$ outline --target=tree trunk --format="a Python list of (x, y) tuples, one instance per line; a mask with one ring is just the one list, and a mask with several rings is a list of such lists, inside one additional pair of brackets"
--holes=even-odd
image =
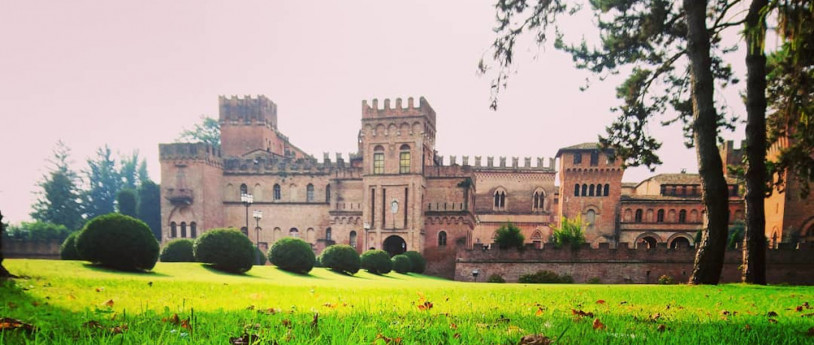
[(693, 121), (694, 138), (703, 194), (702, 200), (708, 213), (704, 221), (706, 230), (703, 234), (701, 244), (697, 251), (690, 284), (717, 284), (721, 274), (726, 243), (728, 216), (728, 198), (727, 185), (723, 175), (722, 161), (717, 146), (717, 114), (713, 99), (714, 89), (714, 81), (711, 69), (710, 46), (710, 37), (706, 27), (706, 19), (707, 1), (683, 0), (688, 30), (687, 35), (687, 53), (691, 66), (691, 90), (693, 109)]
[(2, 247), (2, 241), (5, 230), (5, 226), (2, 222), (2, 217), (3, 219), (2, 213), (0, 213), (0, 279), (4, 278), (15, 277), (7, 270), (6, 270), (2, 264), (4, 257), (3, 258)]
[(747, 86), (746, 105), (747, 113), (746, 136), (746, 151), (747, 164), (745, 169), (746, 189), (745, 199), (746, 213), (746, 227), (744, 239), (742, 280), (746, 283), (766, 285), (766, 257), (767, 245), (765, 235), (765, 212), (764, 214), (766, 170), (765, 162), (767, 145), (766, 138), (766, 57), (764, 53), (764, 47), (766, 27), (765, 20), (760, 13), (768, 4), (768, 0), (753, 0), (750, 6), (745, 25), (745, 39), (747, 47), (746, 63), (747, 69)]

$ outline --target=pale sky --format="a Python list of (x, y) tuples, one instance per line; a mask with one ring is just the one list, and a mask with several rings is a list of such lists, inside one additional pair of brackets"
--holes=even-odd
[[(0, 209), (11, 224), (28, 220), (37, 188), (58, 139), (70, 146), (76, 171), (86, 168), (85, 160), (104, 144), (123, 154), (138, 150), (147, 160), (152, 180), (159, 180), (158, 144), (174, 141), (183, 128), (189, 128), (204, 115), (217, 117), (218, 95), (266, 95), (278, 105), (279, 128), (296, 145), (321, 160), (324, 152), (355, 152), (362, 100), (424, 96), (437, 112), (437, 149), (440, 155), (505, 156), (552, 157), (560, 147), (594, 140), (615, 117), (608, 109), (618, 103), (613, 96), (617, 81), (595, 82), (587, 92), (578, 91), (588, 74), (573, 67), (570, 57), (549, 47), (541, 49), (528, 42), (517, 47), (517, 69), (495, 112), (489, 109), (490, 79), (476, 74), (477, 63), (494, 39), (494, 10), (490, 1), (115, 1), (0, 1), (0, 111), (2, 131), (0, 138)], [(665, 143), (659, 152), (665, 164), (655, 172), (697, 171), (694, 151), (684, 148), (679, 126), (664, 128), (655, 125), (650, 129)], [(737, 94), (741, 87), (729, 89), (724, 97), (729, 106), (743, 116), (744, 108)], [(639, 181), (653, 174), (643, 168), (627, 170), (624, 181)], [(568, 32), (591, 30), (590, 19), (576, 20)], [(741, 130), (723, 134), (727, 139), (741, 139)], [(736, 56), (736, 71), (743, 71), (741, 54)]]

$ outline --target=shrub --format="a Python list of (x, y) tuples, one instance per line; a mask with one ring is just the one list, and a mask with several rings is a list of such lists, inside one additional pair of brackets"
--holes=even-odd
[(79, 253), (76, 248), (76, 239), (79, 234), (79, 230), (70, 234), (65, 240), (62, 244), (60, 250), (60, 256), (62, 260), (81, 260)]
[(261, 265), (259, 266), (265, 265), (265, 264), (267, 260), (265, 253), (262, 252), (257, 246), (253, 246), (254, 252), (254, 265)]
[(369, 250), (364, 253), (360, 256), (361, 262), (361, 267), (371, 273), (378, 274), (386, 274), (390, 272), (392, 268), (392, 263), (388, 253), (382, 250)]
[(76, 239), (76, 249), (82, 259), (116, 269), (125, 270), (148, 270), (153, 268), (158, 258), (159, 252), (159, 244), (146, 224), (139, 220), (122, 214), (107, 214), (95, 218), (89, 221)]
[(271, 263), (281, 269), (286, 271), (305, 274), (309, 272), (313, 267), (316, 259), (313, 251), (310, 245), (299, 238), (287, 237), (276, 242), (269, 251), (268, 256)]
[(416, 251), (408, 251), (404, 253), (411, 261), (411, 272), (420, 274), (425, 272), (426, 266), (426, 260), (421, 254)]
[(525, 239), (521, 232), (519, 228), (512, 223), (506, 223), (497, 230), (497, 235), (495, 239), (495, 243), (497, 243), (500, 249), (504, 249), (513, 248), (522, 249), (524, 244)]
[(348, 245), (331, 245), (324, 250), (319, 258), (320, 263), (323, 267), (327, 267), (334, 271), (346, 273), (351, 275), (357, 273), (361, 266), (361, 261), (359, 255), (355, 249)]
[(598, 277), (593, 277), (587, 280), (588, 285), (589, 284), (601, 284), (601, 279)]
[(569, 275), (564, 275), (560, 276), (553, 272), (544, 270), (535, 273), (529, 274), (520, 275), (519, 282), (522, 283), (538, 284), (543, 283), (573, 283), (573, 278)]
[(488, 283), (504, 283), (506, 282), (504, 278), (501, 275), (497, 274), (491, 274), (487, 280)]
[(561, 217), (560, 227), (554, 229), (551, 240), (558, 249), (568, 244), (573, 249), (579, 249), (582, 244), (585, 243), (585, 239), (583, 229), (582, 230), (583, 225), (581, 217), (577, 216), (576, 218), (572, 219)]
[(51, 241), (53, 240), (62, 242), (72, 233), (65, 225), (36, 221), (34, 222), (22, 222), (18, 225), (13, 225), (8, 227), (5, 234), (9, 240), (28, 241)]
[(658, 284), (663, 285), (669, 285), (676, 284), (676, 281), (669, 275), (661, 275), (658, 279)]
[(208, 264), (216, 269), (228, 272), (238, 273), (242, 273), (250, 270), (254, 261), (254, 257), (253, 246), (250, 240), (244, 234), (237, 230), (233, 229), (220, 228), (209, 230), (196, 239), (193, 246), (193, 251), (196, 261)]
[(167, 243), (160, 253), (160, 260), (163, 262), (195, 262), (195, 257), (193, 253), (193, 242), (188, 239), (177, 239)]
[(392, 269), (398, 273), (402, 274), (406, 274), (410, 272), (412, 267), (411, 266), (411, 262), (410, 258), (403, 254), (393, 256), (391, 259), (392, 263)]

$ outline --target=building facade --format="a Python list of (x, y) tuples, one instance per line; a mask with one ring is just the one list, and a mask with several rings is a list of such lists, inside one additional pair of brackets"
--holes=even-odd
[[(696, 174), (660, 174), (636, 184), (622, 183), (624, 168), (608, 151), (599, 150), (595, 142), (561, 148), (553, 158), (483, 157), (440, 157), (435, 149), (436, 113), (425, 98), (386, 100), (363, 101), (357, 153), (331, 159), (326, 153), (321, 162), (292, 144), (277, 128), (277, 105), (264, 96), (219, 98), (220, 147), (199, 143), (160, 144), (162, 195), (162, 242), (177, 238), (193, 238), (212, 228), (230, 227), (240, 229), (263, 250), (285, 236), (299, 237), (311, 244), (317, 252), (334, 243), (348, 244), (361, 252), (370, 248), (383, 249), (394, 254), (414, 249), (425, 254), (431, 262), (454, 261), (454, 247), (492, 244), (497, 228), (510, 221), (521, 228), (527, 242), (541, 248), (561, 217), (581, 217), (585, 225), (586, 240), (591, 244), (628, 242), (649, 246), (692, 246), (695, 232), (703, 226), (703, 209), (700, 197), (700, 180)], [(736, 181), (730, 180), (730, 209), (732, 221), (743, 218), (743, 204)], [(262, 219), (254, 219), (255, 211), (261, 211)], [(251, 194), (251, 203), (241, 198)]]

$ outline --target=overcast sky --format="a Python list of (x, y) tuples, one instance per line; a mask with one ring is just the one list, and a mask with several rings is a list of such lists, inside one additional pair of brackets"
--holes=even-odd
[[(575, 69), (568, 55), (525, 42), (518, 47), (517, 74), (513, 76), (496, 112), (489, 109), (490, 79), (476, 74), (477, 63), (493, 40), (494, 10), (490, 1), (120, 1), (0, 1), (0, 124), (0, 209), (11, 223), (28, 220), (38, 183), (46, 171), (55, 143), (61, 139), (71, 148), (75, 170), (85, 169), (85, 161), (104, 143), (123, 154), (138, 150), (147, 160), (152, 179), (159, 181), (158, 143), (173, 142), (181, 131), (199, 121), (202, 115), (217, 117), (218, 95), (266, 95), (278, 105), (279, 128), (296, 145), (320, 159), (323, 152), (354, 152), (360, 123), (362, 100), (425, 96), (437, 113), (437, 149), (441, 155), (543, 157), (552, 157), (560, 147), (596, 140), (615, 116), (608, 109), (617, 103), (613, 95), (616, 81), (594, 82), (587, 92), (578, 91), (588, 74)], [(684, 148), (679, 125), (664, 129), (654, 125), (650, 130), (665, 142), (660, 154), (665, 164), (655, 172), (697, 171), (694, 151)], [(590, 35), (590, 18), (583, 18), (568, 27), (569, 36)], [(725, 94), (725, 100), (736, 113), (744, 114), (737, 87)], [(638, 181), (653, 174), (645, 169), (628, 169), (624, 181)], [(742, 133), (724, 133), (727, 138), (740, 140)], [(742, 58), (737, 58), (736, 70), (742, 71)]]

